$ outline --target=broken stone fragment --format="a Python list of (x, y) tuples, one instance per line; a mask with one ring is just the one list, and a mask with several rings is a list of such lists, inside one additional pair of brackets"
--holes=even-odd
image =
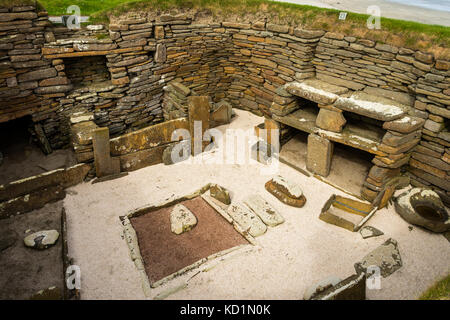
[(215, 110), (211, 112), (210, 119), (212, 123), (211, 127), (212, 126), (217, 126), (230, 123), (231, 122), (232, 112), (232, 105), (226, 101), (224, 100), (223, 100), (216, 104), (216, 106)]
[(343, 127), (346, 123), (347, 122), (342, 113), (343, 112), (332, 111), (324, 108), (320, 108), (320, 111), (318, 116), (317, 117), (316, 122), (316, 126), (317, 126), (322, 129), (327, 130), (334, 132), (338, 132), (336, 133), (342, 132)]
[(384, 278), (389, 276), (396, 271), (401, 268), (402, 264), (402, 260), (398, 248), (398, 244), (396, 240), (390, 238), (384, 243), (364, 257), (361, 261), (355, 264), (355, 270), (359, 273), (363, 272), (366, 273), (368, 268), (378, 267), (380, 270), (380, 275)]
[(247, 208), (243, 204), (229, 205), (227, 212), (238, 225), (246, 232), (252, 236), (257, 237), (263, 235), (267, 231), (267, 227), (255, 213)]
[(373, 237), (376, 237), (384, 234), (383, 232), (373, 227), (369, 226), (364, 226), (360, 231), (361, 236), (365, 239)]
[(47, 230), (45, 231), (40, 231), (32, 234), (24, 238), (24, 242), (25, 246), (36, 249), (41, 250), (47, 249), (55, 244), (59, 237), (59, 232), (55, 230)]
[(280, 176), (278, 176), (270, 180), (265, 185), (266, 190), (273, 195), (282, 202), (288, 205), (296, 207), (303, 207), (306, 202), (306, 199), (301, 188), (297, 185), (291, 182)]
[(331, 141), (316, 134), (311, 133), (308, 137), (307, 152), (307, 159), (306, 166), (309, 171), (315, 174), (325, 177), (329, 175), (331, 167), (332, 155), (333, 155), (334, 145)]
[(170, 215), (171, 231), (176, 234), (179, 235), (192, 229), (197, 225), (197, 218), (188, 208), (181, 204), (177, 204), (173, 209)]
[(30, 300), (60, 300), (62, 299), (61, 290), (54, 286), (48, 288), (44, 290), (41, 290), (36, 293), (32, 296), (31, 295)]
[(268, 226), (274, 227), (281, 224), (285, 221), (284, 219), (265, 199), (258, 195), (251, 195), (244, 200), (244, 204), (248, 206), (250, 210), (251, 210), (260, 217), (263, 222)]
[(230, 196), (229, 191), (222, 187), (216, 184), (212, 184), (210, 188), (210, 195), (215, 199), (227, 205), (229, 205), (231, 204), (231, 200)]
[(364, 273), (359, 273), (351, 276), (341, 281), (335, 285), (327, 288), (321, 292), (313, 296), (312, 300), (366, 300), (366, 277)]
[(303, 298), (305, 300), (309, 300), (315, 297), (315, 296), (329, 288), (330, 288), (338, 284), (341, 280), (341, 279), (335, 276), (332, 276), (325, 278), (306, 289)]

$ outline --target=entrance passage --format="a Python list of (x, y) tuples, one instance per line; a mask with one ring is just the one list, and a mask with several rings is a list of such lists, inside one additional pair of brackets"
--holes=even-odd
[(30, 117), (23, 117), (0, 124), (0, 185), (14, 181), (43, 173), (60, 168), (71, 166), (76, 164), (71, 150), (59, 150), (52, 152), (50, 155), (46, 156), (37, 143), (37, 139), (34, 136), (34, 125)]

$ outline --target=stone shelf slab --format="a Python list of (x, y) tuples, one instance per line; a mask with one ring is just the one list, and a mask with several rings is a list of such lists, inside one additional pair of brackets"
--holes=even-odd
[(316, 127), (317, 110), (313, 108), (304, 108), (296, 111), (286, 116), (279, 116), (273, 115), (273, 119), (296, 129), (309, 133), (315, 133), (334, 142), (337, 142), (343, 144), (380, 156), (387, 156), (387, 154), (378, 148), (381, 143), (384, 133), (382, 130), (372, 130), (375, 128), (351, 124), (346, 125), (341, 133), (337, 133), (321, 129)]
[(278, 116), (274, 114), (272, 115), (273, 119), (286, 125), (305, 132), (313, 133), (316, 128), (315, 124), (318, 112), (318, 109), (310, 108), (303, 108), (305, 109), (300, 109), (286, 116)]
[(374, 119), (382, 121), (392, 121), (400, 118), (404, 116), (409, 107), (384, 98), (367, 94), (363, 92), (357, 92), (348, 97), (339, 97), (333, 105), (345, 111), (351, 112)]
[(317, 103), (327, 105), (332, 104), (338, 99), (339, 95), (346, 93), (348, 90), (347, 88), (341, 87), (331, 84), (315, 79), (309, 79), (302, 82), (295, 82), (291, 83), (286, 86), (286, 90), (293, 95), (301, 97)]

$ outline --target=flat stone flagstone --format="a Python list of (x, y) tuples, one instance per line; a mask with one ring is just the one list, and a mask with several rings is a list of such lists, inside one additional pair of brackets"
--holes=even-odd
[(283, 217), (263, 198), (259, 195), (251, 195), (244, 200), (244, 204), (248, 206), (250, 210), (257, 214), (261, 219), (267, 226), (274, 227), (281, 224), (285, 221)]
[(389, 130), (391, 130), (403, 133), (409, 133), (414, 131), (423, 127), (425, 120), (420, 118), (415, 117), (405, 116), (405, 117), (384, 123), (383, 128)]
[(366, 272), (368, 267), (375, 266), (379, 268), (381, 276), (385, 278), (389, 276), (396, 271), (402, 267), (402, 260), (398, 248), (398, 244), (396, 240), (390, 238), (384, 243), (364, 257), (361, 261), (355, 264), (355, 270), (358, 272)]
[(290, 93), (297, 96), (304, 98), (317, 103), (324, 104), (333, 104), (339, 96), (341, 94), (346, 93), (348, 89), (331, 84), (318, 80), (314, 79), (310, 79), (300, 83), (299, 82), (295, 82), (287, 85), (286, 90)]
[(363, 92), (357, 92), (348, 97), (339, 97), (333, 105), (343, 110), (359, 114), (371, 118), (383, 121), (392, 121), (401, 118), (405, 113), (405, 111), (408, 107), (399, 104), (391, 100), (390, 100), (376, 96), (369, 95)]
[(197, 225), (197, 219), (195, 215), (185, 206), (181, 204), (177, 204), (172, 210), (170, 215), (171, 231), (176, 234), (179, 235), (188, 231), (189, 231)]
[(364, 226), (366, 227), (361, 228), (360, 233), (364, 240), (365, 239), (373, 237), (376, 237), (384, 234), (383, 232), (373, 227), (369, 226)]
[(257, 215), (252, 211), (243, 205), (244, 204), (238, 204), (230, 205), (227, 212), (233, 219), (243, 230), (248, 232), (251, 236), (256, 237), (263, 235), (267, 231), (267, 227)]

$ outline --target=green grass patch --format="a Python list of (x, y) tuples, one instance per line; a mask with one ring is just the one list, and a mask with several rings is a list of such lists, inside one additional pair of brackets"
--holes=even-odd
[(450, 275), (448, 275), (448, 276), (438, 282), (427, 290), (420, 298), (420, 300), (450, 300)]

